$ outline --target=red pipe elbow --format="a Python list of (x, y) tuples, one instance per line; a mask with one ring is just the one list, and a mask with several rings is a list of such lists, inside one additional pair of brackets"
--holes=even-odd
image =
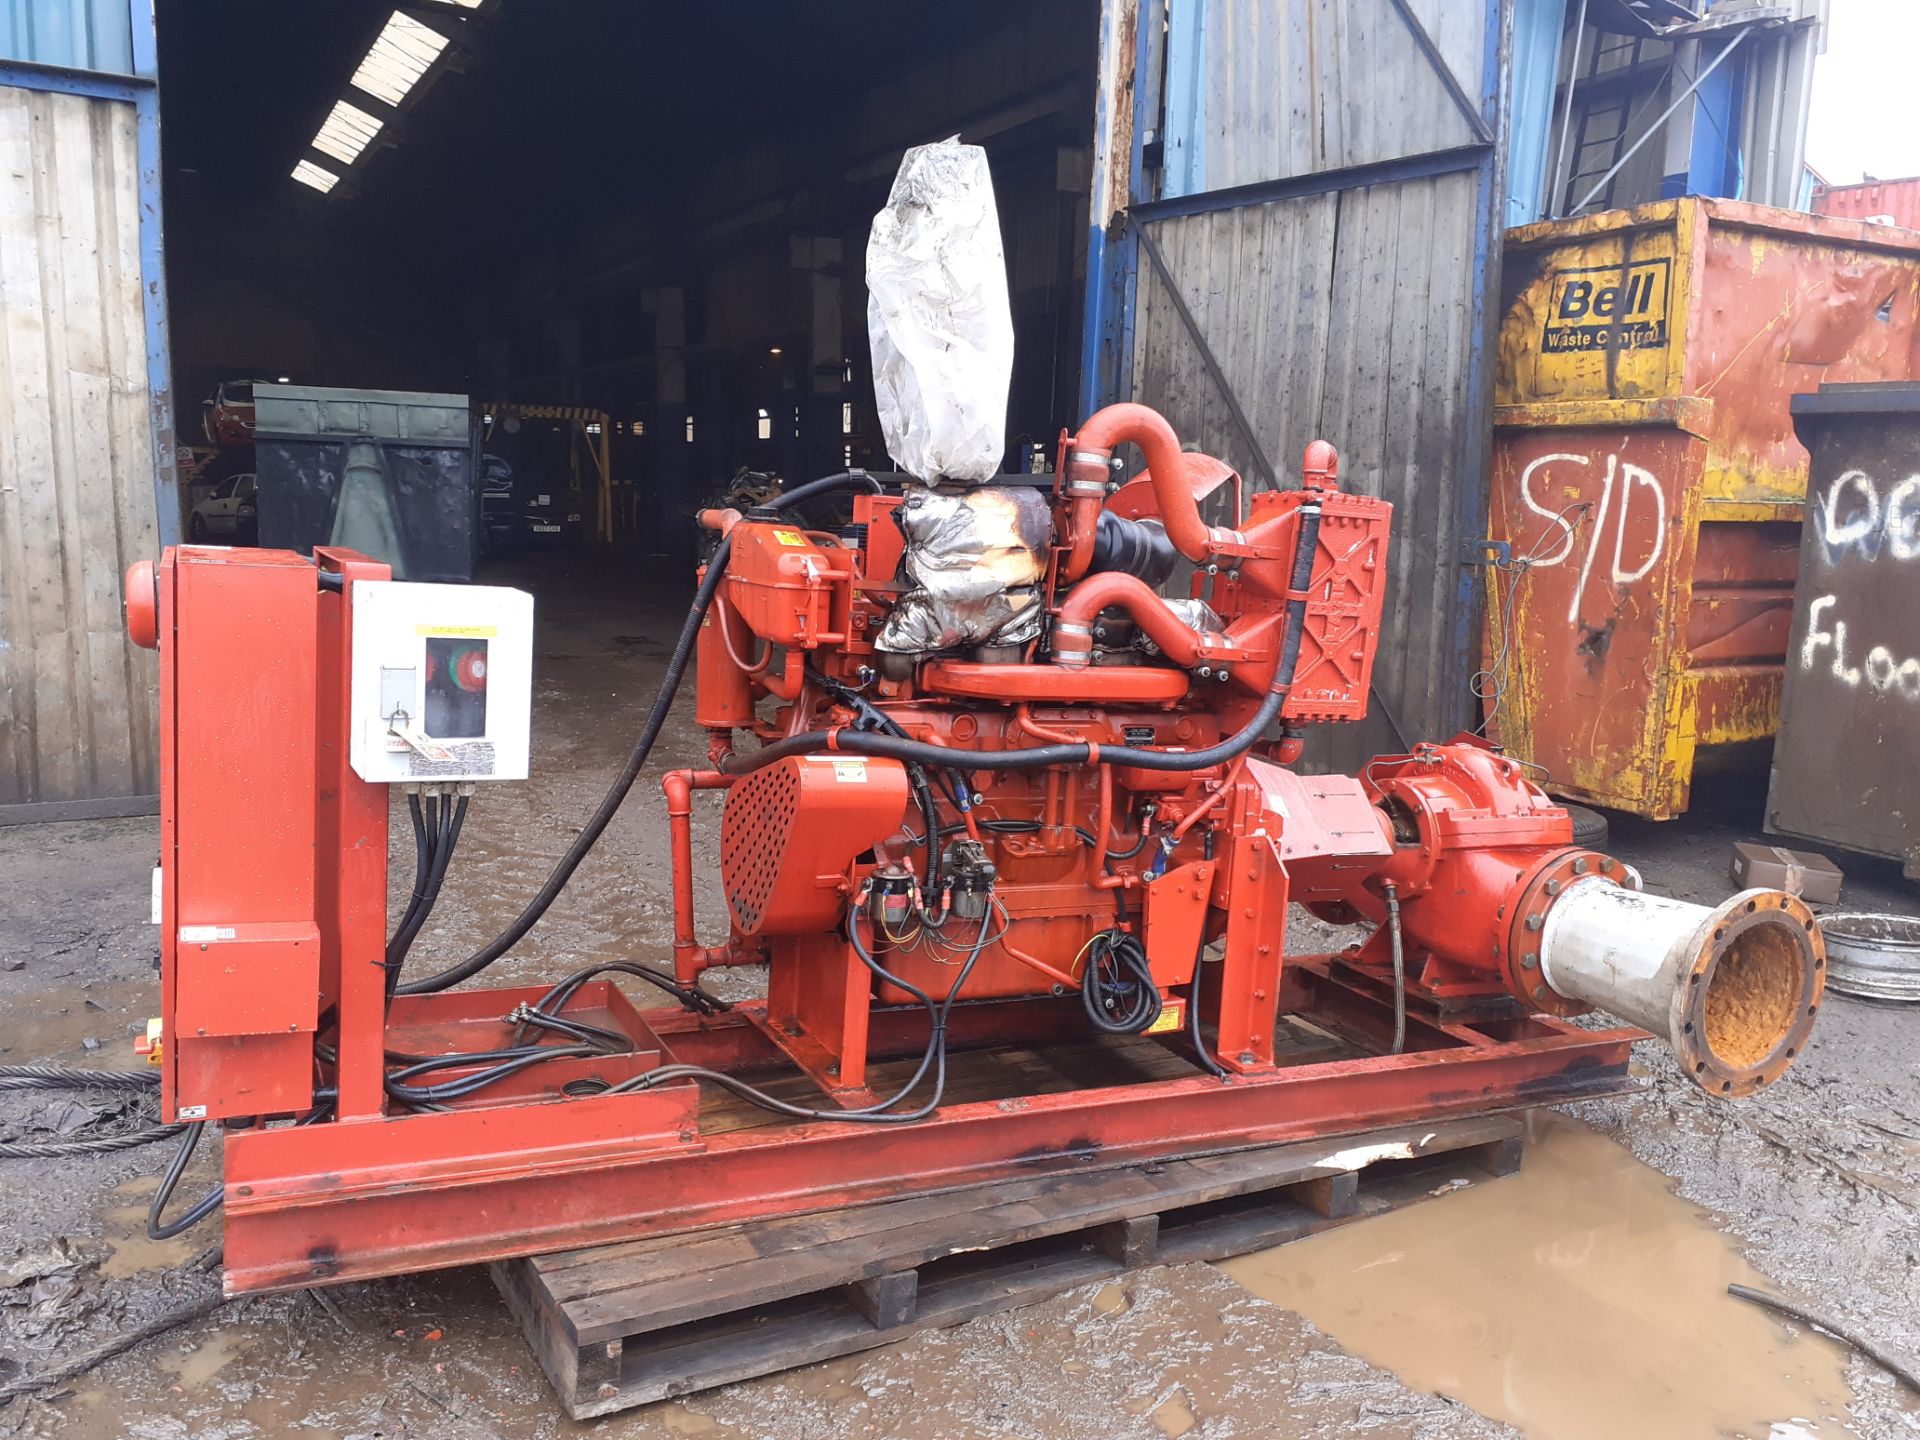
[(1187, 482), (1178, 436), (1164, 417), (1147, 406), (1124, 401), (1104, 408), (1089, 417), (1069, 445), (1065, 492), (1069, 501), (1070, 550), (1063, 578), (1068, 584), (1086, 575), (1114, 448), (1125, 441), (1137, 444), (1145, 456), (1160, 517), (1175, 548), (1190, 561), (1205, 561), (1218, 546), (1235, 542), (1235, 532), (1207, 527)]
[(1076, 585), (1058, 609), (1053, 641), (1054, 663), (1071, 666), (1088, 664), (1092, 647), (1092, 625), (1101, 610), (1114, 605), (1124, 610), (1168, 657), (1188, 670), (1200, 663), (1200, 636), (1174, 613), (1151, 587), (1135, 576), (1119, 572), (1103, 572)]

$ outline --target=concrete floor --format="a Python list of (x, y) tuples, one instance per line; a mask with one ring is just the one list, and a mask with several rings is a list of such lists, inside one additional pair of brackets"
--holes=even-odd
[[(1641, 1046), (1642, 1091), (1576, 1108), (1578, 1117), (1668, 1178), (1685, 1205), (1654, 1183), (1661, 1218), (1576, 1216), (1570, 1198), (1596, 1185), (1543, 1146), (1533, 1174), (1419, 1208), (1415, 1242), (1367, 1259), (1311, 1241), (1270, 1259), (1271, 1291), (1208, 1266), (1166, 1267), (884, 1350), (631, 1413), (591, 1427), (602, 1436), (960, 1436), (1101, 1437), (1320, 1435), (1475, 1437), (1526, 1433), (1537, 1436), (1766, 1433), (1794, 1416), (1740, 1411), (1741, 1371), (1830, 1370), (1837, 1391), (1809, 1390), (1801, 1424), (1772, 1434), (1920, 1435), (1920, 1409), (1878, 1371), (1767, 1320), (1768, 1345), (1736, 1345), (1726, 1375), (1673, 1378), (1682, 1391), (1730, 1384), (1729, 1410), (1665, 1407), (1653, 1425), (1615, 1426), (1608, 1409), (1659, 1380), (1661, 1327), (1712, 1335), (1762, 1323), (1720, 1293), (1719, 1270), (1619, 1294), (1622, 1268), (1577, 1257), (1666, 1224), (1696, 1227), (1732, 1267), (1745, 1261), (1896, 1351), (1920, 1358), (1920, 1078), (1913, 1063), (1920, 1015), (1833, 999), (1805, 1056), (1784, 1082), (1745, 1104), (1718, 1106), (1687, 1086), (1656, 1046)], [(461, 1271), (299, 1295), (238, 1302), (43, 1397), (0, 1404), (0, 1436), (557, 1436), (573, 1433), (482, 1273)], [(502, 572), (539, 590), (533, 782), (483, 792), (413, 970), (460, 958), (507, 923), (544, 877), (623, 760), (671, 645), (685, 595), (656, 595), (630, 570), (571, 563)], [(0, 962), (0, 1036), (0, 1062), (127, 1063), (129, 1036), (155, 1008), (155, 938), (146, 918), (156, 822), (114, 821), (0, 831)], [(157, 1246), (141, 1236), (145, 1202), (167, 1151), (156, 1147), (89, 1159), (0, 1166), (0, 1382), (214, 1287), (205, 1272), (181, 1267), (218, 1238), (216, 1225)], [(502, 982), (533, 982), (598, 958), (664, 959), (671, 929), (658, 773), (702, 758), (688, 696), (608, 836), (530, 939), (492, 972)], [(1348, 1329), (1335, 1303), (1318, 1327), (1302, 1316), (1301, 1278), (1319, 1274), (1320, 1301), (1340, 1298), (1343, 1276), (1470, 1247), (1499, 1246), (1530, 1262), (1483, 1296), (1462, 1293), (1440, 1318)], [(1702, 901), (1724, 896), (1729, 843), (1757, 835), (1758, 781), (1726, 787), (1711, 809), (1669, 826), (1620, 823), (1612, 848), (1645, 871), (1650, 888)], [(1578, 1343), (1546, 1356), (1477, 1328), (1476, 1312), (1549, 1305), (1540, 1328), (1568, 1327)], [(1920, 910), (1920, 895), (1883, 865), (1843, 856), (1850, 906)], [(1477, 1196), (1526, 1182), (1542, 1188), (1507, 1192), (1544, 1231), (1474, 1230)], [(1458, 1329), (1493, 1362), (1493, 1381), (1434, 1361), (1433, 1330)], [(1525, 1399), (1599, 1371), (1602, 1383), (1584, 1420)], [(13, 1285), (33, 1257), (64, 1238), (70, 1273)], [(700, 849), (703, 915), (719, 915), (710, 824)], [(203, 1154), (182, 1190), (201, 1194), (217, 1171)], [(1570, 1269), (1587, 1277), (1562, 1302), (1546, 1280)], [(16, 1122), (31, 1105), (0, 1095), (0, 1122)], [(725, 979), (745, 994), (762, 979), (743, 972)]]

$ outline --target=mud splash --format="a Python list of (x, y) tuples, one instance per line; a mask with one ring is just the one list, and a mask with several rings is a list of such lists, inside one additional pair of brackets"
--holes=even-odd
[(1220, 1265), (1252, 1293), (1301, 1313), (1355, 1354), (1397, 1373), (1408, 1386), (1438, 1394), (1550, 1440), (1704, 1440), (1721, 1435), (1847, 1437), (1843, 1352), (1823, 1339), (1799, 1336), (1725, 1291), (1732, 1281), (1772, 1288), (1704, 1214), (1672, 1194), (1663, 1176), (1577, 1121), (1548, 1112), (1532, 1118), (1531, 1144), (1519, 1176)]

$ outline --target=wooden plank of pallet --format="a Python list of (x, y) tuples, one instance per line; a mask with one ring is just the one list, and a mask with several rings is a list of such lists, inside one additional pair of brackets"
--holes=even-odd
[(1218, 1259), (1287, 1241), (1424, 1198), (1439, 1183), (1518, 1169), (1523, 1130), (1512, 1116), (1485, 1116), (1080, 1175), (1052, 1175), (683, 1236), (583, 1249), (493, 1265), (492, 1273), (571, 1416), (584, 1418), (886, 1344), (914, 1333), (1039, 1300), (1146, 1264)]

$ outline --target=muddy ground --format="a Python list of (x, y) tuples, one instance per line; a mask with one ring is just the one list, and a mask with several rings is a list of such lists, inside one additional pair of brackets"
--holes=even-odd
[[(872, 1353), (668, 1403), (585, 1427), (566, 1422), (483, 1272), (464, 1271), (234, 1303), (46, 1394), (0, 1404), (0, 1436), (345, 1437), (756, 1436), (787, 1440), (850, 1436), (1205, 1437), (1298, 1435), (1463, 1438), (1514, 1434), (1502, 1416), (1536, 1436), (1749, 1434), (1920, 1435), (1920, 1409), (1876, 1369), (1723, 1298), (1746, 1265), (1904, 1355), (1920, 1359), (1920, 1015), (1832, 998), (1796, 1070), (1756, 1100), (1722, 1107), (1698, 1094), (1653, 1045), (1641, 1046), (1645, 1089), (1573, 1112), (1672, 1182), (1599, 1195), (1639, 1167), (1564, 1121), (1521, 1175), (1394, 1216), (1231, 1267), (1163, 1267)], [(414, 965), (451, 961), (494, 934), (537, 886), (619, 766), (667, 656), (682, 599), (652, 598), (626, 575), (582, 573), (540, 588), (534, 782), (484, 792)], [(157, 822), (126, 820), (0, 830), (0, 1065), (43, 1059), (105, 1067), (131, 1064), (131, 1037), (155, 1009), (155, 930), (146, 922)], [(170, 1145), (90, 1158), (0, 1163), (0, 1384), (218, 1287), (196, 1260), (219, 1238), (217, 1222), (161, 1245), (143, 1238), (145, 1204)], [(702, 756), (687, 696), (626, 809), (533, 938), (494, 971), (502, 981), (533, 982), (598, 958), (664, 959), (671, 931), (657, 774)], [(1613, 844), (1659, 891), (1708, 902), (1728, 894), (1728, 844), (1758, 834), (1759, 784), (1721, 786), (1710, 809), (1671, 826), (1618, 823)], [(1843, 855), (1851, 907), (1920, 910), (1920, 895), (1886, 866)], [(0, 1133), (46, 1122), (44, 1096), (0, 1095)], [(703, 914), (718, 914), (710, 824), (700, 850)], [(1803, 1381), (1804, 1403), (1783, 1414), (1750, 1397)], [(189, 1170), (183, 1193), (204, 1193), (217, 1171), (209, 1153)], [(1445, 1268), (1441, 1256), (1498, 1252), (1502, 1264)], [(746, 994), (763, 978), (742, 971), (714, 988)], [(397, 825), (395, 876), (411, 864)], [(1402, 1282), (1367, 1291), (1383, 1266)], [(1714, 1342), (1700, 1359), (1680, 1340)]]

